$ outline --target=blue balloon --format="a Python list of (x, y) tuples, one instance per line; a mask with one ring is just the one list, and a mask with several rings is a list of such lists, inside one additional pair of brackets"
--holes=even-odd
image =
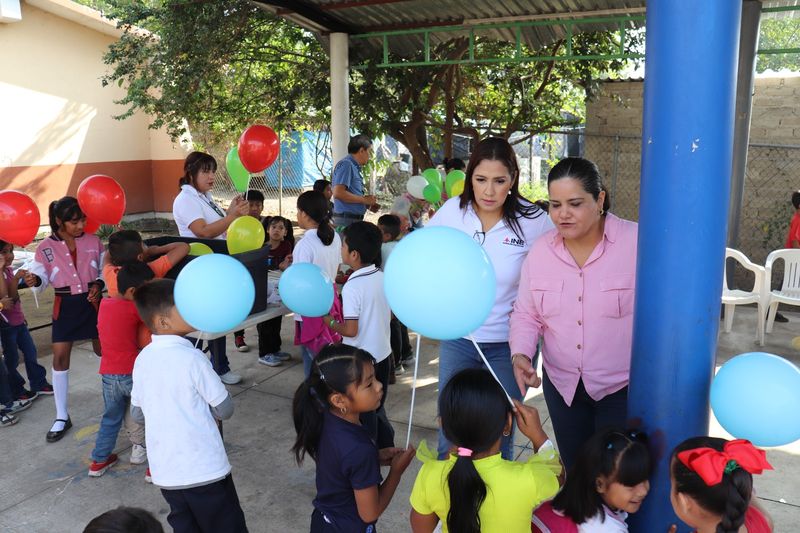
[(282, 302), (295, 313), (309, 317), (321, 317), (330, 311), (334, 299), (333, 280), (314, 263), (294, 263), (280, 276), (278, 288)]
[(224, 254), (201, 255), (189, 262), (180, 272), (175, 282), (174, 297), (177, 310), (188, 324), (200, 331), (212, 333), (222, 332), (235, 327), (243, 321), (249, 314), (255, 300), (255, 288), (251, 274), (240, 261)]
[(453, 228), (438, 226), (415, 231), (400, 241), (393, 250), (385, 267), (384, 289), (387, 299), (393, 312), (402, 323), (426, 337), (442, 340), (450, 340), (466, 336), (484, 323), (495, 302), (496, 280), (494, 269), (488, 255), (470, 236)]
[(712, 382), (711, 391), (711, 403), (715, 416), (725, 430), (736, 438), (746, 439), (759, 446), (781, 446), (800, 439), (800, 369), (790, 362), (776, 355), (760, 352), (753, 352), (736, 356), (723, 365)]

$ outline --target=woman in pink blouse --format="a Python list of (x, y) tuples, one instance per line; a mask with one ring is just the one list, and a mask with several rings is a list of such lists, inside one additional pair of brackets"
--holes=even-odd
[[(510, 344), (514, 373), (521, 392), (528, 386), (538, 387), (542, 383), (560, 454), (567, 468), (573, 464), (580, 447), (596, 430), (609, 426), (624, 426), (626, 417), (631, 348), (637, 243), (637, 225), (608, 213), (609, 200), (595, 163), (581, 158), (567, 158), (558, 163), (549, 174), (550, 215), (556, 227), (534, 243), (523, 265), (518, 295), (510, 319)], [(531, 362), (540, 336), (543, 340), (543, 379), (539, 378)]]

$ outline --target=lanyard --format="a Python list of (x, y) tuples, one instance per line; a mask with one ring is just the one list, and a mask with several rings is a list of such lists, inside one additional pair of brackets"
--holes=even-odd
[(214, 210), (216, 214), (223, 218), (225, 217), (225, 213), (211, 200), (209, 200), (207, 196), (199, 192), (199, 196)]

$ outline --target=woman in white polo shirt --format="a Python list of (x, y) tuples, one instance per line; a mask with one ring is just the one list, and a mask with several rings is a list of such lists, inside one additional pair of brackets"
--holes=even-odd
[[(173, 216), (181, 237), (212, 239), (225, 239), (225, 233), (232, 222), (240, 216), (248, 214), (248, 203), (240, 196), (234, 197), (226, 213), (215, 204), (210, 192), (213, 186), (217, 167), (216, 161), (210, 154), (194, 151), (187, 156), (184, 163), (184, 175), (179, 180), (180, 192), (173, 202)], [(224, 383), (232, 385), (241, 381), (241, 376), (231, 371), (226, 354), (225, 337), (209, 342), (214, 357), (215, 369)]]
[[(460, 196), (449, 199), (429, 222), (428, 226), (447, 226), (463, 231), (484, 248), (493, 265), (497, 286), (494, 306), (484, 324), (471, 333), (512, 399), (522, 399), (514, 377), (509, 344), (509, 315), (516, 298), (522, 264), (533, 242), (554, 226), (546, 213), (519, 195), (519, 168), (514, 150), (505, 139), (490, 137), (480, 142), (472, 154), (467, 168), (464, 191)], [(462, 369), (484, 367), (479, 354), (468, 337), (455, 340), (441, 342), (439, 369), (439, 391), (443, 388), (452, 376)], [(513, 459), (513, 433), (504, 437), (501, 449), (504, 459)], [(440, 430), (438, 451), (441, 459), (447, 455), (450, 445)]]

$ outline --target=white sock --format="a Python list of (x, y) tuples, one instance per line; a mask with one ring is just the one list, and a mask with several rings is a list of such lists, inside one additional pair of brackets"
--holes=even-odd
[[(54, 369), (52, 371), (52, 383), (54, 391), (54, 397), (56, 408), (56, 419), (66, 420), (68, 416), (68, 374), (69, 370), (58, 371)], [(52, 426), (51, 431), (62, 431), (66, 422), (57, 421)]]

